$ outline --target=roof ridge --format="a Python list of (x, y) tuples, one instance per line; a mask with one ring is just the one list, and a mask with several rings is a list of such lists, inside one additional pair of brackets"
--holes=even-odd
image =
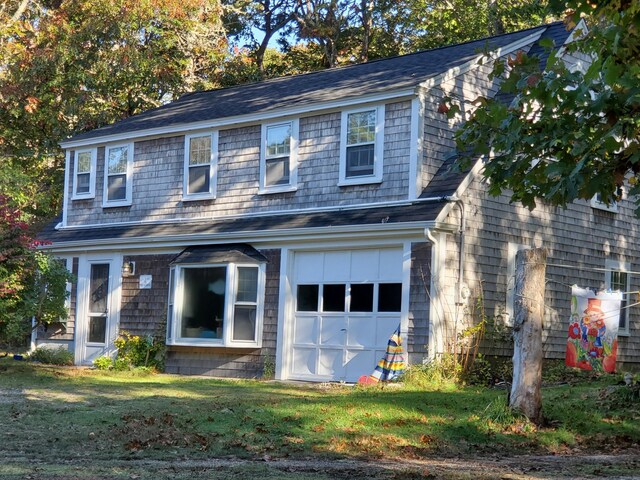
[(268, 83), (272, 83), (295, 77), (297, 78), (325, 73), (345, 70), (399, 58), (404, 58), (456, 47), (467, 45), (474, 43), (481, 42), (521, 33), (538, 29), (547, 29), (558, 24), (562, 24), (562, 21), (557, 21), (511, 32), (484, 37), (477, 39), (459, 43), (453, 43), (429, 49), (398, 55), (371, 60), (366, 62), (344, 65), (307, 72), (289, 75), (284, 75), (246, 83), (190, 92), (185, 93), (175, 101), (179, 101), (187, 97), (213, 92), (226, 91), (247, 87), (247, 86)]

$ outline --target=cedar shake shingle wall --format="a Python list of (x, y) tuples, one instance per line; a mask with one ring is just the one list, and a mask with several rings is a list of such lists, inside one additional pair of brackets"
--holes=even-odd
[(180, 347), (170, 347), (167, 353), (166, 364), (167, 373), (205, 375), (221, 377), (248, 378), (262, 377), (263, 363), (267, 359), (275, 362), (276, 339), (279, 293), (280, 271), (280, 263), (281, 253), (279, 249), (272, 249), (259, 251), (267, 258), (263, 331), (262, 348), (254, 349)]
[(74, 280), (71, 285), (69, 301), (69, 308), (67, 320), (63, 323), (50, 324), (45, 330), (45, 326), (40, 326), (37, 331), (36, 341), (73, 341), (74, 339), (76, 317), (77, 315), (77, 280), (79, 261), (78, 257), (71, 258), (71, 272), (74, 276)]
[[(605, 272), (596, 269), (604, 269), (606, 259), (629, 262), (632, 272), (640, 271), (640, 222), (633, 215), (633, 203), (627, 200), (620, 201), (618, 214), (592, 208), (586, 201), (574, 202), (565, 210), (541, 204), (531, 212), (519, 205), (509, 204), (507, 196), (493, 197), (486, 193), (486, 185), (476, 178), (464, 196), (467, 217), (465, 269), (465, 279), (473, 292), (481, 286), (484, 292), (486, 314), (497, 318), (500, 325), (504, 321), (507, 287), (512, 288), (514, 280), (507, 278), (508, 266), (508, 242), (533, 247), (545, 247), (549, 249), (546, 273), (546, 307), (543, 336), (545, 357), (559, 359), (564, 357), (570, 309), (570, 285), (575, 284), (585, 287), (604, 288)], [(630, 335), (619, 337), (619, 362), (640, 363), (640, 307), (636, 306), (629, 310)], [(486, 345), (494, 345), (485, 353), (512, 355), (511, 347), (502, 348), (488, 336)], [(640, 275), (631, 274), (631, 291), (640, 290)], [(455, 210), (448, 220), (457, 224), (458, 215)], [(637, 302), (634, 294), (630, 303)]]
[(431, 243), (412, 243), (412, 250), (410, 284), (409, 329), (406, 345), (409, 358), (409, 363), (414, 364), (421, 363), (427, 356), (427, 352), (429, 328), (429, 304), (427, 292), (430, 283)]
[[(135, 274), (131, 276), (122, 278), (122, 289), (120, 319), (119, 329), (135, 335), (155, 335), (164, 339), (167, 311), (169, 264), (176, 255), (147, 255), (125, 256), (124, 261), (135, 261)], [(139, 289), (140, 275), (152, 275), (152, 287), (148, 289)]]
[[(304, 117), (299, 120), (298, 183), (296, 192), (258, 195), (261, 125), (219, 130), (219, 148), (217, 194), (215, 200), (182, 201), (184, 157), (184, 136), (175, 136), (135, 142), (132, 205), (128, 207), (102, 208), (105, 154), (105, 147), (97, 148), (96, 198), (87, 200), (69, 200), (67, 215), (68, 225), (106, 224), (115, 222), (161, 220), (177, 218), (198, 218), (317, 207), (344, 206), (363, 203), (402, 200), (408, 198), (411, 106), (409, 101), (385, 104), (383, 180), (380, 184), (339, 187), (340, 123), (340, 112)], [(75, 153), (71, 151), (70, 176), (72, 180)], [(73, 182), (69, 181), (69, 195), (70, 199)]]
[[(418, 168), (418, 174), (422, 181), (423, 188), (428, 184), (444, 161), (456, 148), (453, 138), (454, 132), (463, 122), (467, 120), (475, 108), (472, 102), (480, 96), (492, 97), (496, 94), (498, 87), (497, 81), (489, 79), (493, 64), (487, 64), (474, 68), (426, 91), (422, 96), (424, 103), (424, 142), (422, 163)], [(461, 106), (461, 114), (449, 120), (446, 114), (437, 112), (440, 105), (446, 97), (452, 98), (452, 103)]]

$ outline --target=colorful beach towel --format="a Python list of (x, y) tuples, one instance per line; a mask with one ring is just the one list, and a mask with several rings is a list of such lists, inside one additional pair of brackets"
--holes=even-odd
[(396, 380), (403, 372), (405, 367), (404, 356), (400, 332), (400, 325), (391, 336), (388, 342), (385, 355), (378, 363), (373, 373), (368, 376), (364, 375), (359, 378), (358, 383), (363, 384), (369, 384), (381, 382), (386, 382)]
[(572, 291), (571, 316), (568, 334), (565, 362), (567, 366), (596, 371), (614, 373), (617, 354), (617, 338), (622, 297), (622, 292), (598, 292), (597, 294), (590, 290), (573, 286)]

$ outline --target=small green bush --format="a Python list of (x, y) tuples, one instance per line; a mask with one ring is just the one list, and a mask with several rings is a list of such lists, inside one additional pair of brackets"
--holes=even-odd
[(128, 332), (123, 331), (115, 341), (115, 345), (118, 350), (117, 356), (114, 365), (114, 369), (120, 371), (127, 370), (138, 367), (149, 367), (159, 371), (164, 370), (164, 362), (165, 346), (163, 341), (151, 335), (141, 336), (133, 335)]
[(54, 348), (40, 347), (32, 352), (29, 356), (29, 360), (45, 364), (65, 366), (69, 366), (74, 364), (74, 354), (63, 347)]
[(103, 356), (95, 359), (92, 361), (94, 367), (99, 370), (109, 370), (113, 368), (114, 362), (112, 358), (108, 356)]

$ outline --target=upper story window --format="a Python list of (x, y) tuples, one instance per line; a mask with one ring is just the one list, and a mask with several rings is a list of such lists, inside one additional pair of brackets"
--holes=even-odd
[(104, 186), (103, 207), (127, 206), (131, 205), (132, 199), (133, 146), (133, 144), (110, 145), (105, 148), (105, 165)]
[(188, 200), (194, 200), (210, 198), (215, 198), (216, 190), (218, 131), (210, 133), (189, 135), (185, 137), (184, 185), (184, 192), (183, 199)]
[(86, 199), (95, 197), (95, 177), (97, 158), (97, 149), (90, 149), (88, 150), (80, 150), (76, 151), (75, 156), (72, 199)]
[(618, 335), (629, 335), (629, 307), (628, 309), (630, 294), (630, 283), (631, 277), (629, 272), (630, 268), (629, 263), (612, 260), (605, 260), (605, 288), (616, 291), (618, 290), (623, 293), (619, 319), (619, 326)]
[(602, 200), (601, 196), (599, 193), (593, 196), (590, 203), (592, 208), (609, 211), (609, 212), (618, 213), (618, 201), (613, 201), (608, 204)]
[(295, 190), (297, 182), (297, 148), (299, 123), (297, 119), (286, 122), (262, 125), (262, 141), (260, 171), (260, 193), (269, 193)]
[(340, 179), (340, 185), (378, 183), (382, 181), (383, 161), (384, 105), (372, 108), (348, 111), (342, 112), (341, 125)]

